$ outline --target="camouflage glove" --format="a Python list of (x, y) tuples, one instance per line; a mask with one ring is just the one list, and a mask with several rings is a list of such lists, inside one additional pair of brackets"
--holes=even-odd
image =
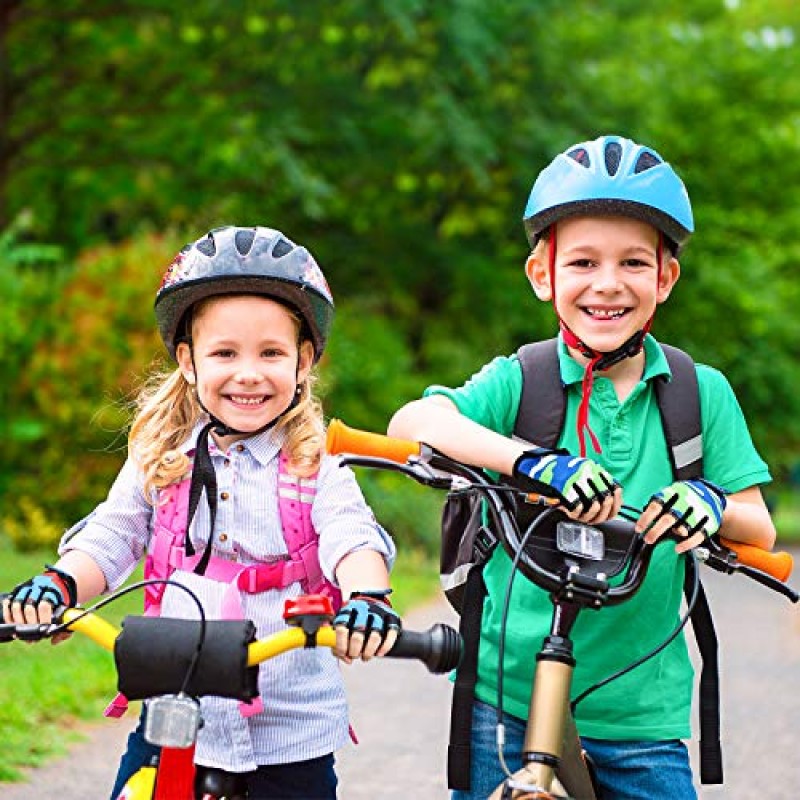
[(676, 521), (667, 531), (672, 531), (679, 526), (685, 526), (689, 536), (701, 532), (710, 537), (719, 530), (727, 502), (724, 490), (702, 478), (683, 481), (678, 481), (654, 494), (649, 502), (661, 504), (661, 510), (652, 525), (670, 514)]
[(548, 497), (554, 497), (570, 510), (580, 507), (585, 511), (595, 502), (601, 502), (614, 493), (618, 486), (610, 474), (598, 464), (592, 460), (571, 455), (568, 451), (543, 448), (536, 448), (527, 451), (518, 457), (513, 468), (513, 475), (530, 483), (533, 491)]

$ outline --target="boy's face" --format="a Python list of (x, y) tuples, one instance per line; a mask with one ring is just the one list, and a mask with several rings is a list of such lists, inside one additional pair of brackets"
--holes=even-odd
[(555, 286), (551, 285), (549, 243), (536, 249), (526, 263), (526, 273), (538, 298), (543, 301), (554, 300), (558, 316), (580, 340), (597, 352), (609, 352), (619, 347), (635, 333), (643, 329), (659, 304), (666, 300), (679, 276), (680, 265), (666, 248), (663, 252), (660, 278), (658, 272), (658, 232), (649, 224), (626, 217), (605, 216), (601, 217), (575, 217), (559, 222), (556, 230)]

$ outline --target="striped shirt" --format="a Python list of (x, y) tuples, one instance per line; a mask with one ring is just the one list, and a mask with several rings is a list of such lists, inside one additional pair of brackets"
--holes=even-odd
[[(344, 745), (348, 734), (348, 714), (339, 663), (327, 648), (292, 650), (260, 665), (259, 687), (265, 711), (247, 719), (240, 714), (237, 701), (213, 697), (201, 699), (204, 724), (200, 731), (195, 760), (200, 764), (232, 771), (251, 771), (260, 765), (292, 763), (326, 755)], [(213, 554), (245, 565), (274, 560), (288, 553), (281, 528), (277, 497), (278, 457), (283, 439), (271, 430), (235, 443), (222, 453), (209, 437), (209, 450), (218, 480), (218, 504)], [(104, 502), (64, 535), (59, 553), (77, 549), (91, 556), (105, 574), (109, 592), (122, 585), (145, 554), (155, 521), (154, 507), (144, 496), (142, 474), (131, 460), (126, 461)], [(375, 520), (350, 469), (340, 467), (338, 458), (325, 456), (321, 464), (311, 516), (320, 540), (319, 559), (325, 576), (336, 584), (334, 571), (341, 558), (356, 550), (371, 549), (381, 553), (390, 568), (396, 551), (390, 537)], [(302, 593), (300, 585), (242, 596), (244, 616), (254, 621), (259, 638), (283, 629), (283, 602)], [(197, 593), (210, 620), (219, 617), (220, 603), (227, 585), (189, 572), (176, 571), (171, 577)], [(190, 596), (169, 585), (163, 597), (162, 614), (166, 617), (197, 617), (197, 610)], [(208, 505), (202, 500), (191, 526), (191, 539), (200, 553), (209, 536)], [(200, 425), (183, 448), (187, 452), (193, 448)]]

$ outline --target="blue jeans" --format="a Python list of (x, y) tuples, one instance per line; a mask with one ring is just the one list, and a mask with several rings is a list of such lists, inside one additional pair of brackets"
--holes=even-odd
[[(696, 800), (697, 796), (693, 784), (687, 747), (679, 740), (649, 742), (633, 741), (613, 741), (582, 738), (583, 747), (593, 760), (603, 800)], [(506, 777), (498, 760), (496, 741), (496, 708), (476, 700), (475, 704), (471, 739), (472, 747), (471, 791), (454, 791), (451, 800), (485, 800)], [(512, 773), (521, 767), (521, 755), (525, 724), (523, 720), (504, 714), (505, 732), (504, 758)]]
[[(336, 800), (337, 779), (334, 769), (334, 755), (330, 754), (306, 761), (286, 764), (260, 766), (257, 770), (247, 774), (248, 800), (329, 800)], [(121, 760), (111, 800), (116, 800), (128, 779), (142, 767), (148, 765), (153, 757), (158, 755), (160, 748), (147, 743), (143, 735), (144, 711), (137, 727), (129, 736), (127, 749)]]
[(116, 779), (110, 800), (116, 800), (121, 792), (126, 782), (141, 768), (149, 764), (160, 753), (160, 748), (146, 742), (143, 735), (145, 714), (143, 709), (137, 728), (128, 736), (127, 749), (121, 758)]

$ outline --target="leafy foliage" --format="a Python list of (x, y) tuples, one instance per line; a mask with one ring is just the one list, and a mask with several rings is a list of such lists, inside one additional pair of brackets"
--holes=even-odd
[[(800, 98), (796, 84), (800, 6), (787, 0), (669, 0), (650, 6), (628, 0), (557, 2), (450, 0), (342, 0), (339, 4), (266, 0), (256, 5), (215, 0), (117, 2), (6, 0), (0, 17), (0, 227), (31, 208), (30, 240), (57, 241), (78, 262), (63, 299), (49, 317), (44, 299), (26, 305), (37, 313), (13, 317), (12, 373), (26, 378), (8, 383), (0, 424), (14, 427), (9, 465), (15, 494), (37, 488), (68, 517), (96, 502), (122, 453), (109, 451), (126, 417), (120, 402), (158, 351), (150, 325), (151, 289), (178, 236), (154, 237), (152, 230), (202, 230), (225, 222), (272, 224), (311, 248), (329, 277), (339, 311), (331, 348), (322, 370), (328, 413), (381, 431), (393, 410), (431, 382), (459, 383), (491, 356), (554, 331), (553, 311), (532, 298), (522, 267), (527, 253), (520, 218), (532, 181), (554, 155), (572, 143), (612, 131), (649, 143), (673, 163), (691, 191), (697, 231), (682, 260), (683, 278), (657, 318), (655, 333), (727, 373), (745, 409), (757, 444), (781, 477), (797, 459), (800, 425), (794, 388), (800, 380), (796, 274), (800, 176)], [(62, 453), (80, 453), (82, 469), (70, 473)]]
[(147, 236), (133, 242), (90, 249), (82, 255), (61, 291), (54, 296), (48, 313), (59, 322), (47, 336), (39, 340), (16, 387), (28, 411), (39, 424), (35, 448), (24, 442), (12, 451), (13, 473), (8, 476), (8, 495), (15, 498), (36, 498), (37, 506), (58, 522), (71, 521), (87, 512), (104, 496), (125, 455), (125, 430), (129, 417), (129, 404), (145, 374), (161, 353), (162, 347), (153, 324), (152, 307), (154, 287), (179, 245), (173, 237)]

